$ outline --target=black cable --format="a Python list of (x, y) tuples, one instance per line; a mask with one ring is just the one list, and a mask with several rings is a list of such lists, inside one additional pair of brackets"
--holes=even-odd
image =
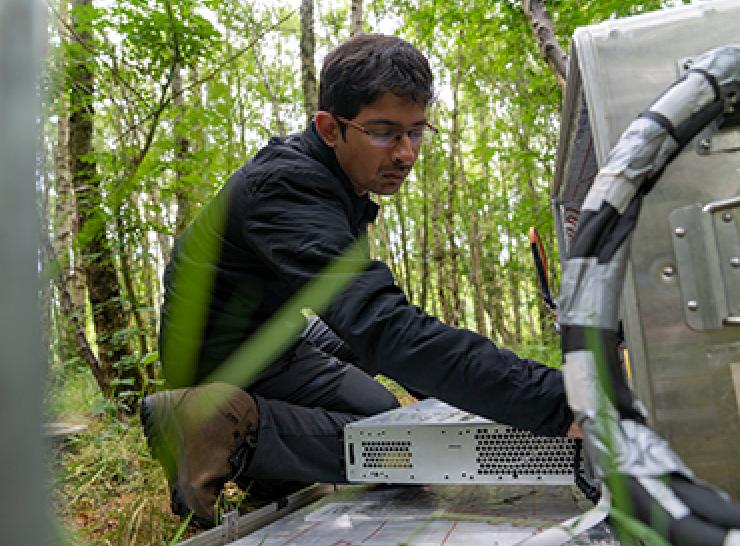
[(583, 460), (581, 453), (582, 453), (582, 439), (576, 439), (575, 444), (573, 468), (575, 481), (576, 486), (577, 486), (588, 500), (595, 504), (599, 501), (601, 494), (600, 489), (594, 486), (584, 477), (582, 464)]

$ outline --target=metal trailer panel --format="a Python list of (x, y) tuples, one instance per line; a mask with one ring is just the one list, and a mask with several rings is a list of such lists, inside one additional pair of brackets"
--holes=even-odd
[(38, 546), (50, 544), (49, 514), (46, 492), (48, 481), (45, 469), (44, 448), (41, 432), (45, 361), (41, 347), (38, 296), (38, 257), (39, 221), (36, 206), (36, 153), (38, 145), (40, 101), (38, 91), (41, 50), (45, 41), (45, 24), (41, 2), (25, 0), (0, 0), (0, 303), (0, 413), (3, 419), (3, 430), (0, 442), (0, 481), (2, 488), (0, 499), (0, 526), (3, 544)]
[[(525, 539), (572, 516), (580, 515), (592, 506), (573, 487), (559, 486), (432, 486), (366, 486), (355, 485), (344, 487), (335, 493), (262, 529), (229, 544), (233, 546), (286, 546), (290, 545), (313, 546), (337, 546), (402, 544), (408, 546), (513, 546)], [(617, 546), (618, 542), (610, 528), (603, 522), (573, 538), (569, 545), (586, 545)]]
[[(728, 490), (735, 499), (740, 499), (740, 318), (740, 202), (740, 134), (737, 125), (712, 134), (700, 134), (666, 170), (660, 181), (646, 198), (633, 239), (622, 301), (622, 315), (636, 392), (648, 409), (651, 422), (699, 476)], [(563, 116), (553, 199), (562, 254), (566, 252), (580, 205), (597, 169), (628, 124), (689, 66), (692, 57), (714, 47), (740, 42), (740, 2), (736, 0), (715, 0), (582, 28), (576, 31)]]
[(345, 427), (344, 439), (347, 476), (350, 482), (386, 483), (463, 484), (486, 483), (568, 485), (574, 483), (575, 440), (567, 438), (543, 437), (491, 421), (453, 407), (433, 398), (351, 423)]

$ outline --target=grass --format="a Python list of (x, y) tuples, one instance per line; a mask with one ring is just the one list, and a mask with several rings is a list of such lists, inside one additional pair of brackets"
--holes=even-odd
[[(90, 373), (86, 368), (73, 364), (51, 369), (46, 406), (47, 420), (88, 425), (85, 431), (51, 448), (49, 454), (52, 485), (51, 503), (55, 514), (56, 544), (67, 546), (136, 546), (174, 544), (196, 534), (197, 530), (186, 525), (170, 512), (168, 492), (164, 472), (150, 454), (136, 414), (121, 422), (114, 406), (102, 397)], [(242, 499), (249, 503), (242, 492), (226, 487), (222, 498), (223, 512), (234, 509)], [(379, 381), (392, 391), (405, 406), (415, 400), (393, 381), (379, 376)]]
[[(102, 398), (88, 370), (67, 365), (62, 371), (52, 369), (46, 415), (50, 419), (87, 425), (87, 430), (51, 448), (49, 454), (52, 485), (51, 503), (56, 516), (57, 544), (81, 546), (136, 546), (169, 544), (177, 536), (182, 521), (171, 514), (165, 476), (159, 465), (150, 457), (137, 415), (120, 421), (113, 407)], [(194, 531), (186, 531), (178, 540), (192, 535)]]

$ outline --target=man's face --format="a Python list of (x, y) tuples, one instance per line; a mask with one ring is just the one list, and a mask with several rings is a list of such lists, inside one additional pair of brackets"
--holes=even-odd
[(397, 192), (409, 173), (419, 153), (420, 143), (413, 144), (406, 132), (415, 129), (421, 132), (427, 125), (425, 106), (407, 98), (402, 98), (387, 91), (373, 103), (362, 108), (351, 121), (371, 132), (380, 134), (403, 130), (400, 140), (395, 140), (386, 146), (379, 146), (373, 143), (373, 137), (352, 125), (346, 125), (344, 138), (339, 134), (332, 144), (340, 165), (349, 178), (359, 196), (370, 192), (382, 195), (391, 195)]

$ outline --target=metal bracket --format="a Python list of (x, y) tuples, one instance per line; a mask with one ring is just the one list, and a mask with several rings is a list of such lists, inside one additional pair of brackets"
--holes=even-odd
[(238, 526), (239, 514), (238, 509), (224, 514), (222, 522), (222, 537), (224, 545), (231, 544), (240, 538), (238, 534)]
[(740, 130), (737, 126), (725, 128), (718, 128), (716, 123), (712, 123), (699, 134), (697, 141), (697, 148), (696, 150), (698, 155), (708, 155), (722, 153), (729, 153), (740, 152)]
[(693, 329), (701, 331), (717, 329), (727, 325), (740, 325), (740, 195), (704, 205), (696, 204), (674, 210), (669, 216), (678, 275), (687, 323)]

